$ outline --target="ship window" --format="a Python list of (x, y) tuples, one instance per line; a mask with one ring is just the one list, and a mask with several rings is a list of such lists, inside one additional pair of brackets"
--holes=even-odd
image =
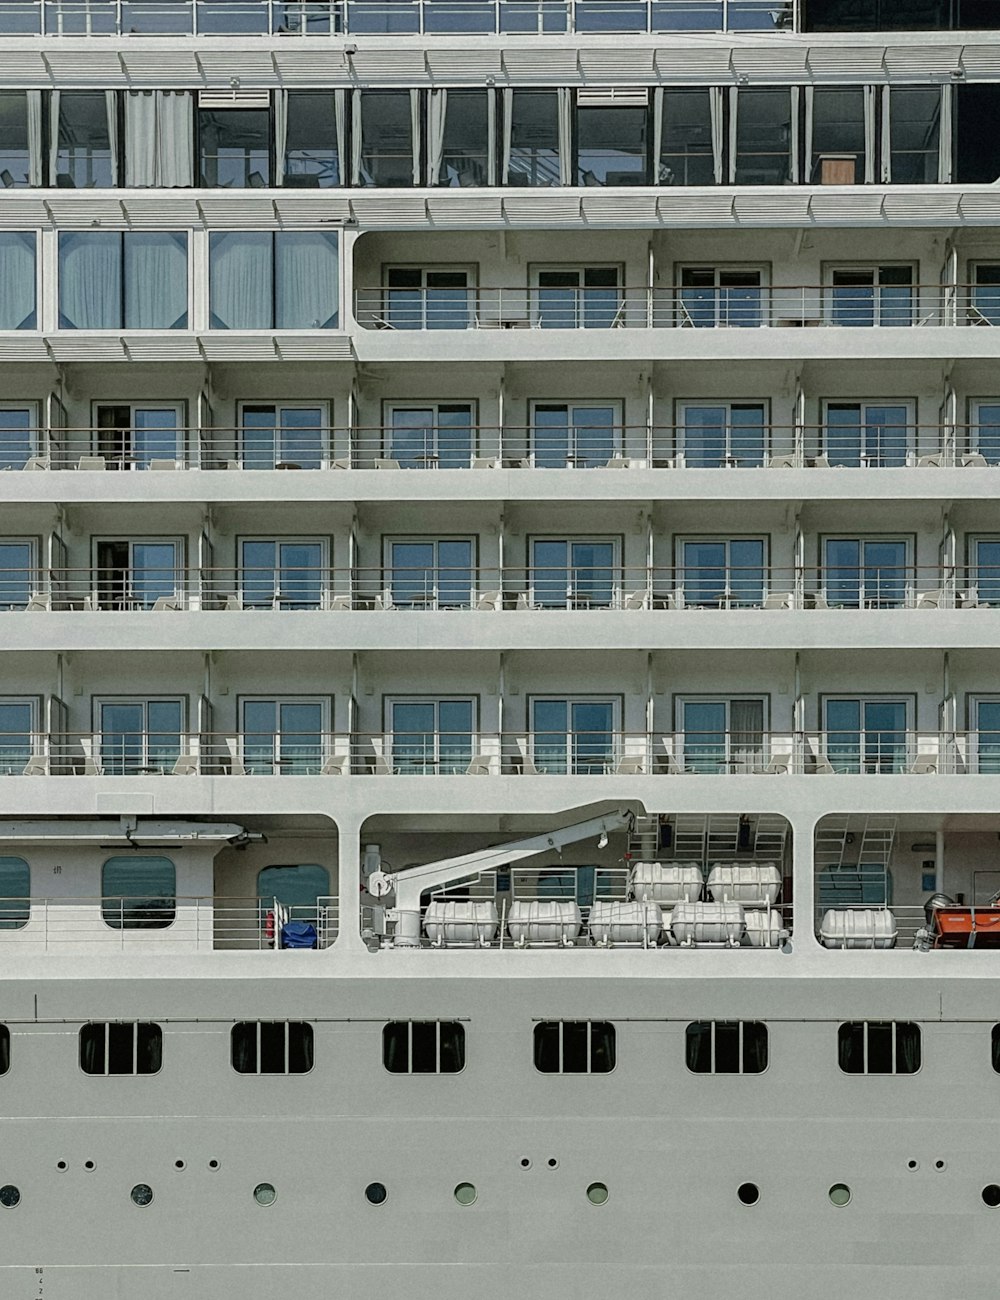
[[(892, 404), (852, 402), (828, 402), (825, 408), (820, 444), (816, 451), (825, 454), (831, 466), (884, 468), (905, 465), (914, 440), (912, 406), (908, 404)], [(864, 309), (866, 323), (872, 324), (874, 304), (870, 298)], [(856, 307), (848, 306), (845, 295), (840, 299), (845, 309), (853, 315)], [(861, 305), (861, 295), (855, 294), (855, 305)], [(885, 311), (887, 304), (883, 302), (879, 310)]]
[(496, 91), (436, 89), (430, 92), (428, 125), (429, 181), (431, 185), (462, 187), (494, 185), (496, 181), (495, 119), (496, 107)]
[(51, 146), (49, 182), (59, 187), (76, 188), (103, 188), (117, 185), (118, 161), (116, 147), (118, 136), (118, 100), (116, 92), (53, 91), (50, 98), (51, 120)]
[[(279, 101), (279, 109), (287, 104), (285, 120), (278, 114), (278, 147), (283, 156), (282, 182), (286, 187), (315, 188), (335, 187), (341, 184), (341, 159), (343, 151), (345, 99), (343, 91), (289, 91), (285, 101)], [(285, 136), (282, 149), (282, 130)]]
[(956, 129), (954, 181), (961, 183), (992, 183), (1000, 179), (1000, 133), (982, 130), (982, 123), (1000, 119), (1000, 85), (984, 83), (957, 86), (955, 107)]
[(859, 183), (866, 179), (866, 95), (863, 87), (818, 87), (806, 89), (812, 96), (812, 114), (807, 120), (812, 124), (812, 139), (806, 141), (809, 172), (807, 180), (812, 183), (837, 185)]
[(914, 1074), (919, 1070), (921, 1063), (921, 1035), (919, 1026), (910, 1022), (865, 1022), (841, 1023), (838, 1033), (838, 1060), (841, 1071), (851, 1074)]
[[(176, 870), (172, 861), (164, 857), (131, 855), (109, 858), (102, 867), (102, 918), (109, 927), (115, 929), (162, 929), (170, 926), (176, 917)], [(135, 738), (128, 735), (114, 738), (127, 742)]]
[(325, 406), (316, 405), (243, 403), (240, 410), (239, 449), (240, 461), (244, 469), (270, 469), (280, 466), (286, 468), (319, 469), (325, 464), (329, 453), (329, 417)]
[(210, 233), (210, 322), (212, 329), (336, 329), (339, 316), (338, 235), (334, 232), (260, 232), (243, 230)]
[(1000, 1073), (1000, 1024), (993, 1026), (991, 1037), (991, 1056), (992, 1066), (995, 1072)]
[(736, 113), (735, 156), (730, 163), (735, 183), (749, 185), (770, 185), (783, 184), (798, 178), (792, 174), (792, 98), (787, 88), (771, 89), (740, 89), (729, 101)]
[[(782, 442), (778, 431), (769, 427), (767, 407), (762, 403), (729, 402), (706, 404), (684, 403), (679, 406), (675, 449), (685, 468), (762, 467), (767, 457), (787, 445)], [(697, 310), (707, 305), (703, 299)]]
[(665, 91), (663, 101), (662, 139), (658, 170), (658, 180), (661, 185), (708, 185), (719, 182), (722, 177), (722, 91), (716, 87)]
[(28, 922), (30, 915), (30, 870), (27, 862), (20, 857), (0, 857), (0, 930), (11, 930), (23, 928)]
[[(589, 186), (643, 185), (648, 183), (649, 110), (646, 104), (604, 103), (580, 102), (580, 91), (576, 113), (577, 147), (577, 184)], [(596, 97), (603, 98), (601, 92), (596, 92)], [(647, 93), (641, 90), (639, 98)]]
[(420, 91), (354, 91), (354, 130), (361, 135), (355, 161), (353, 183), (364, 187), (409, 187), (420, 184)]
[(533, 90), (515, 89), (504, 91), (504, 135), (505, 183), (512, 186), (547, 187), (568, 183), (570, 136), (570, 90)]
[(180, 232), (62, 232), (59, 241), (59, 327), (66, 329), (186, 329), (188, 321), (188, 236)]
[(40, 92), (4, 91), (0, 96), (0, 183), (5, 188), (41, 185), (41, 166), (40, 151), (42, 120), (41, 96)]
[(197, 117), (201, 185), (205, 187), (248, 188), (262, 188), (270, 185), (271, 150), (271, 114), (269, 108), (215, 108), (198, 110)]
[(9, 1028), (5, 1025), (0, 1025), (0, 1075), (6, 1074), (10, 1068), (11, 1038)]
[(231, 1033), (231, 1059), (234, 1070), (242, 1074), (306, 1074), (313, 1068), (314, 1048), (313, 1028), (309, 1023), (289, 1021), (249, 1021), (234, 1023)]
[[(23, 469), (29, 458), (38, 454), (39, 428), (37, 410), (34, 405), (0, 405), (0, 469)], [(4, 236), (0, 234), (0, 266), (6, 270), (10, 269), (6, 259), (9, 249)], [(2, 313), (3, 296), (0, 292), (0, 313)]]
[[(942, 88), (892, 88), (889, 92), (886, 110), (889, 114), (891, 179), (893, 183), (913, 184), (939, 181), (939, 150)], [(945, 92), (950, 94), (950, 87), (944, 87)]]
[(80, 1034), (80, 1064), (83, 1071), (90, 1075), (146, 1075), (158, 1073), (162, 1063), (162, 1031), (159, 1025), (147, 1022), (91, 1022), (81, 1027)]
[(580, 468), (603, 467), (622, 453), (623, 433), (621, 407), (619, 403), (533, 402), (531, 408), (530, 449), (532, 466), (539, 468)]
[(36, 235), (31, 232), (0, 232), (0, 330), (30, 330), (36, 328)]
[(453, 1074), (461, 1072), (465, 1067), (465, 1028), (461, 1023), (440, 1021), (410, 1021), (388, 1022), (383, 1029), (383, 1063), (386, 1070), (396, 1074)]
[(613, 1024), (606, 1022), (578, 1021), (549, 1021), (536, 1024), (534, 1030), (534, 1062), (536, 1070), (542, 1073), (575, 1074), (611, 1073), (616, 1067), (616, 1030)]
[(533, 316), (537, 327), (561, 329), (607, 329), (622, 324), (624, 305), (621, 268), (613, 265), (570, 266), (565, 264), (546, 269), (533, 268)]
[(690, 1023), (686, 1030), (686, 1064), (690, 1072), (704, 1074), (760, 1074), (768, 1068), (768, 1027), (762, 1022), (713, 1021)]

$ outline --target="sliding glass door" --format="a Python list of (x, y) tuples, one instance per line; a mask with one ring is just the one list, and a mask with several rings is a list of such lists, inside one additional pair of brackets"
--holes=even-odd
[(180, 756), (183, 707), (180, 699), (118, 699), (97, 701), (101, 766), (106, 774), (123, 775), (147, 772), (156, 773), (169, 772)]
[(617, 543), (612, 539), (536, 539), (531, 544), (532, 561), (530, 591), (531, 604), (545, 608), (609, 608), (613, 604), (617, 572)]
[(682, 737), (684, 770), (700, 774), (745, 772), (761, 765), (764, 760), (764, 725), (765, 703), (763, 699), (715, 698), (690, 698), (679, 702), (679, 720)]
[(824, 563), (822, 583), (829, 606), (875, 609), (900, 608), (906, 604), (907, 585), (912, 576), (908, 561), (908, 544), (904, 539), (864, 538), (826, 538), (823, 544)]
[(616, 754), (616, 738), (619, 707), (615, 700), (586, 698), (536, 698), (531, 701), (533, 756), (535, 765), (543, 772), (558, 774), (604, 774), (613, 770)]
[(471, 698), (421, 699), (393, 699), (387, 702), (391, 736), (391, 765), (399, 774), (431, 775), (437, 774), (454, 775), (465, 773), (473, 758), (475, 704)]
[(279, 774), (302, 775), (320, 772), (323, 761), (323, 739), (326, 707), (323, 701), (316, 699), (250, 699), (242, 701), (242, 758), (249, 774)]
[(851, 773), (898, 773), (905, 770), (907, 762), (907, 700), (857, 697), (853, 698), (828, 698), (823, 703), (826, 737), (826, 756), (837, 772)]

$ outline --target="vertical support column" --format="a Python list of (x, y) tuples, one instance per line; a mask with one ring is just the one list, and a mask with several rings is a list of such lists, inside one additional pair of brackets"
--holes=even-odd
[(816, 896), (814, 862), (814, 846), (816, 819), (813, 815), (804, 815), (789, 819), (792, 831), (792, 842), (793, 944), (797, 950), (806, 951), (815, 943), (815, 928)]
[(352, 811), (340, 814), (337, 819), (338, 841), (338, 867), (337, 884), (339, 904), (339, 931), (334, 946), (338, 954), (347, 952), (354, 953), (365, 952), (365, 945), (361, 937), (361, 916), (359, 900), (363, 817)]
[(935, 893), (942, 893), (945, 889), (945, 832), (940, 828), (935, 834)]

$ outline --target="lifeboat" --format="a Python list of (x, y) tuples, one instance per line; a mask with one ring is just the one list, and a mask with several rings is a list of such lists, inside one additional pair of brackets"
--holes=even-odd
[(1000, 948), (1000, 906), (992, 905), (977, 906), (948, 905), (933, 907), (930, 919), (933, 949), (974, 948)]

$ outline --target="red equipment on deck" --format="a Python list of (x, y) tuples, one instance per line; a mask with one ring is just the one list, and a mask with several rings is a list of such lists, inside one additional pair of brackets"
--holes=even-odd
[(931, 914), (932, 948), (937, 949), (976, 948), (1000, 949), (1000, 906), (994, 905), (972, 906), (948, 905), (934, 907)]

